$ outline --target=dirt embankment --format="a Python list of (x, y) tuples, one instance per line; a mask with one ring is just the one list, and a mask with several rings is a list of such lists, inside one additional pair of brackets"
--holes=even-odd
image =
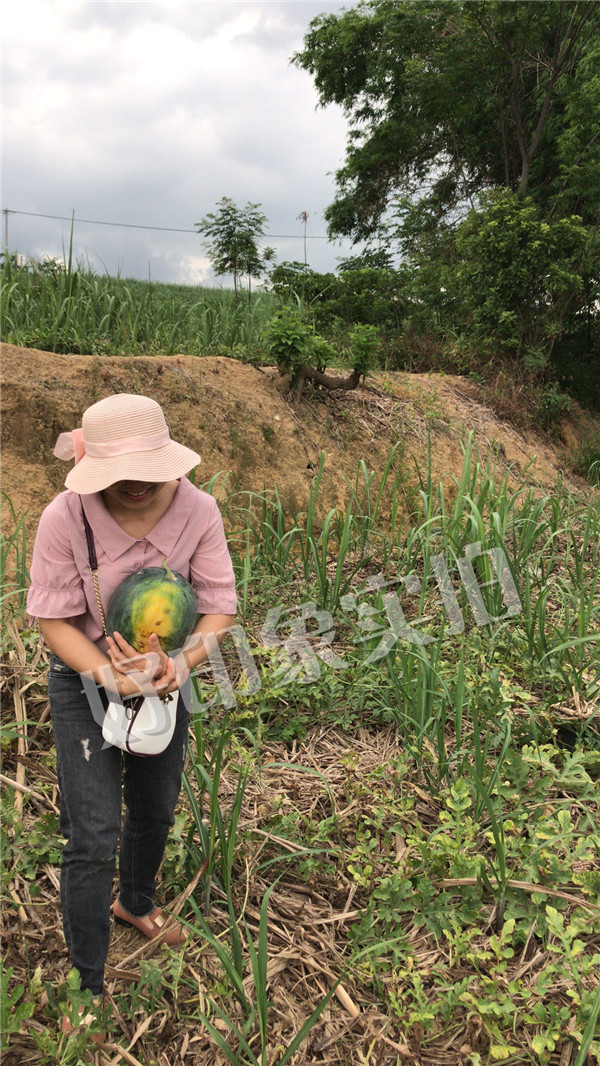
[(351, 392), (312, 392), (296, 409), (279, 394), (271, 372), (225, 358), (183, 356), (138, 358), (61, 355), (3, 345), (2, 436), (3, 488), (17, 508), (28, 514), (28, 531), (34, 532), (40, 511), (62, 487), (68, 466), (51, 455), (58, 433), (81, 425), (81, 414), (88, 405), (112, 393), (135, 392), (152, 396), (165, 408), (173, 437), (200, 451), (203, 460), (196, 483), (204, 482), (219, 472), (232, 472), (227, 486), (251, 491), (277, 487), (286, 506), (295, 511), (304, 508), (322, 450), (326, 457), (321, 495), (328, 508), (343, 504), (349, 494), (345, 474), (352, 482), (361, 459), (371, 471), (382, 472), (392, 445), (402, 441), (398, 459), (404, 478), (416, 482), (416, 465), (425, 462), (430, 432), (435, 478), (445, 477), (451, 494), (451, 476), (459, 474), (463, 463), (460, 442), (472, 428), (476, 432), (482, 458), (495, 457), (500, 469), (510, 466), (516, 476), (527, 468), (527, 479), (548, 490), (561, 470), (575, 489), (586, 485), (570, 472), (573, 454), (582, 435), (589, 435), (598, 426), (578, 409), (565, 421), (554, 443), (506, 424), (481, 402), (477, 385), (464, 377), (384, 372), (370, 375), (364, 387)]

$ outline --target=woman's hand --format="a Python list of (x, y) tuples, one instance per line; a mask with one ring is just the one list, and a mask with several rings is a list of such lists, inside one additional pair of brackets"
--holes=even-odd
[[(118, 675), (118, 693), (123, 696), (135, 695), (141, 690), (147, 695), (151, 695), (153, 691), (161, 696), (179, 690), (187, 679), (190, 672), (182, 655), (173, 660), (164, 652), (156, 634), (151, 634), (149, 638), (150, 652), (141, 654), (127, 642), (120, 633), (115, 632), (112, 638), (107, 635), (107, 640), (111, 662)], [(146, 682), (142, 689), (138, 683), (140, 673)]]
[(161, 696), (171, 692), (178, 691), (183, 685), (189, 676), (190, 672), (183, 658), (182, 654), (173, 659), (169, 658), (166, 672), (159, 678), (154, 680), (153, 684), (158, 694)]
[(150, 651), (146, 653), (139, 653), (119, 632), (115, 631), (112, 637), (107, 635), (108, 652), (112, 665), (119, 674), (126, 675), (140, 673), (149, 681), (156, 681), (164, 676), (168, 668), (168, 657), (161, 647), (160, 642), (156, 634), (151, 634), (149, 638)]

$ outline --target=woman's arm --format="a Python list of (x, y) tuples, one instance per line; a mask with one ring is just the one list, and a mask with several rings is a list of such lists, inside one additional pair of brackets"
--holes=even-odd
[[(184, 648), (170, 659), (162, 649), (155, 633), (150, 636), (151, 649), (158, 657), (158, 664), (154, 679), (154, 686), (158, 693), (162, 695), (179, 689), (187, 679), (191, 671), (207, 658), (211, 639), (220, 644), (228, 629), (235, 623), (235, 615), (217, 614), (206, 614), (200, 618), (186, 642)], [(134, 668), (136, 658), (142, 658), (131, 645), (127, 643), (120, 633), (113, 638), (108, 638), (110, 660), (118, 675), (126, 677), (128, 671)]]
[(43, 639), (52, 652), (79, 674), (91, 672), (96, 683), (107, 687), (107, 678), (110, 679), (110, 689), (122, 696), (128, 696), (138, 694), (140, 689), (132, 677), (113, 671), (109, 658), (80, 630), (68, 619), (58, 618), (45, 619), (39, 617), (38, 622)]
[(188, 639), (182, 653), (186, 666), (190, 672), (207, 658), (209, 645), (204, 638), (209, 639), (210, 635), (214, 635), (217, 643), (221, 643), (228, 630), (234, 625), (236, 620), (235, 615), (217, 614), (206, 614), (199, 619)]
[(215, 641), (220, 644), (227, 632), (235, 623), (236, 619), (235, 615), (217, 614), (206, 614), (200, 618), (186, 642), (184, 648), (173, 657), (169, 659), (169, 666), (163, 677), (157, 680), (156, 687), (159, 692), (173, 691), (181, 687), (191, 672), (208, 657), (211, 641)]

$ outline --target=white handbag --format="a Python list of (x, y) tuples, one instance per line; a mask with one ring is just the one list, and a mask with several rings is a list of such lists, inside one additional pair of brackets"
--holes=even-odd
[[(169, 693), (164, 696), (147, 696), (141, 695), (123, 699), (117, 697), (109, 702), (103, 721), (102, 732), (105, 741), (131, 754), (142, 756), (158, 756), (166, 749), (174, 734), (178, 701)], [(82, 513), (87, 543), (90, 568), (104, 633), (108, 636), (105, 617), (99, 589), (98, 567), (93, 534), (82, 505)]]
[(103, 738), (109, 743), (135, 755), (152, 756), (161, 754), (171, 741), (174, 732), (176, 715), (175, 711), (176, 705), (172, 708), (158, 696), (146, 697), (141, 695), (136, 698), (121, 702), (111, 701), (107, 708), (102, 727)]

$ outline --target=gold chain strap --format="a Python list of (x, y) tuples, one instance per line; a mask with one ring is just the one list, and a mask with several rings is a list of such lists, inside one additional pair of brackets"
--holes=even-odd
[(95, 593), (98, 606), (102, 622), (104, 634), (108, 636), (104, 611), (100, 595), (99, 586), (98, 569), (93, 570), (90, 566), (90, 571), (92, 575), (93, 579)]

